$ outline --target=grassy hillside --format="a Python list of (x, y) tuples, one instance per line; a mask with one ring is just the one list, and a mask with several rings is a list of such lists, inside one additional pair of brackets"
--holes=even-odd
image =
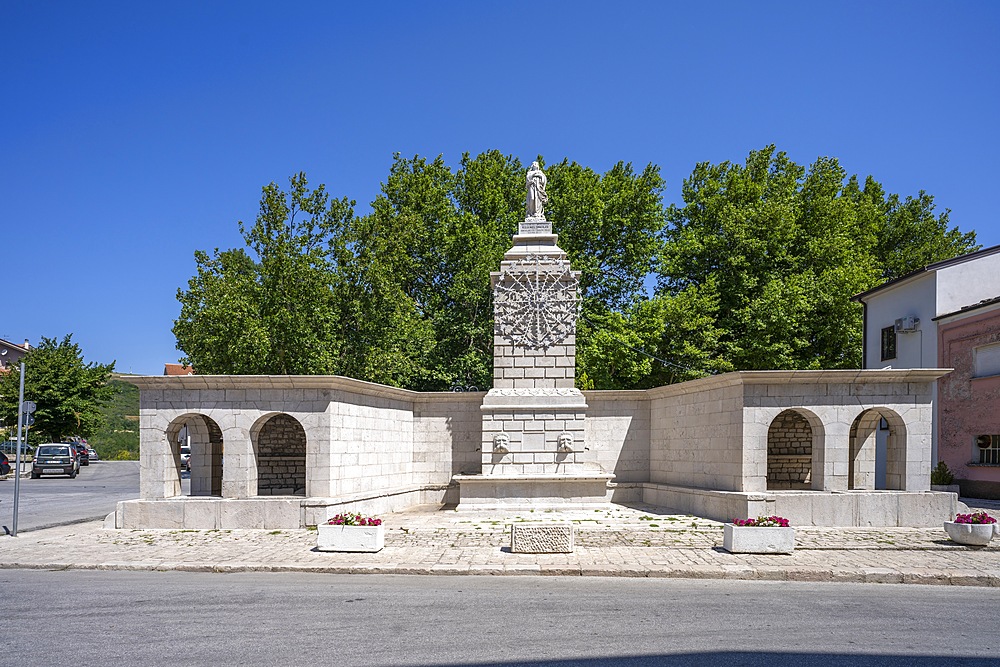
[(104, 411), (106, 422), (105, 426), (89, 439), (89, 443), (103, 459), (137, 460), (139, 451), (139, 390), (131, 384), (118, 380), (112, 380), (111, 384), (116, 388), (116, 394)]

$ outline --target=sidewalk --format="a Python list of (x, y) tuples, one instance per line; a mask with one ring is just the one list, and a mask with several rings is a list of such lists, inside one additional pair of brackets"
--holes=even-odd
[[(608, 511), (542, 511), (511, 514), (463, 513), (426, 507), (385, 515), (386, 547), (377, 554), (328, 553), (315, 551), (315, 530), (243, 530), (221, 531), (162, 530), (107, 530), (97, 521), (22, 533), (17, 537), (0, 536), (0, 568), (167, 570), (223, 572), (244, 571), (283, 571), (339, 573), (523, 575), (667, 577), (938, 584), (1000, 587), (1000, 543), (985, 547), (965, 547), (949, 541), (942, 529), (888, 528), (884, 529), (797, 527), (795, 553), (788, 555), (735, 555), (722, 550), (722, 523), (647, 507), (617, 505)], [(575, 527), (575, 551), (569, 554), (514, 554), (509, 552), (509, 524), (518, 521), (572, 522)], [(983, 503), (994, 516), (1000, 513), (1000, 503)]]

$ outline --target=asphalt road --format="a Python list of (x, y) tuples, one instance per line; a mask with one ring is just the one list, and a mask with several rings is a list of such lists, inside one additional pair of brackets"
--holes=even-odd
[[(76, 479), (61, 476), (43, 477), (36, 480), (29, 477), (20, 479), (18, 531), (28, 531), (56, 525), (103, 518), (114, 509), (118, 501), (137, 498), (139, 494), (139, 465), (137, 461), (97, 461), (81, 468)], [(0, 524), (5, 532), (9, 532), (12, 525), (13, 513), (14, 482), (12, 478), (0, 482)]]
[(8, 630), (0, 664), (15, 667), (31, 665), (193, 665), (320, 665), (353, 666), (492, 665), (531, 667), (639, 667), (697, 665), (912, 667), (936, 665), (995, 666), (1000, 664), (1000, 590), (957, 587), (648, 579), (542, 577), (350, 576), (306, 574), (0, 570), (0, 614)]

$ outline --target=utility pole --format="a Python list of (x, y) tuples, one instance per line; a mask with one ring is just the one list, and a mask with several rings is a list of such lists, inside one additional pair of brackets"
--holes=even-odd
[[(22, 429), (24, 418), (24, 411), (27, 406), (24, 405), (24, 388), (25, 366), (23, 360), (20, 364), (20, 381), (18, 411), (17, 444), (16, 448), (13, 510), (12, 527), (11, 536), (16, 538), (17, 532), (19, 501), (19, 486), (21, 474), (22, 442)], [(33, 412), (35, 407), (32, 402), (31, 411)]]

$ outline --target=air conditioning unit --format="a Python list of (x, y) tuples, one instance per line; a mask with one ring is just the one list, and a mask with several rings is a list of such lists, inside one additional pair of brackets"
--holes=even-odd
[(917, 324), (919, 323), (919, 319), (912, 316), (905, 317), (896, 319), (894, 325), (894, 330), (899, 333), (913, 332), (917, 330)]

